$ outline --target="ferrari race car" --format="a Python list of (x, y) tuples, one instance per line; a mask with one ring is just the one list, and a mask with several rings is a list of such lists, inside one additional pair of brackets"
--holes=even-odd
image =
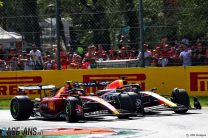
[[(84, 89), (77, 86), (78, 83), (74, 83), (74, 87), (70, 89), (71, 85), (69, 80), (66, 85), (57, 89), (54, 85), (50, 85), (28, 86), (19, 86), (18, 91), (19, 95), (12, 98), (10, 105), (10, 111), (13, 118), (17, 120), (24, 120), (29, 119), (30, 116), (39, 116), (51, 119), (60, 118), (65, 118), (69, 122), (75, 122), (84, 117), (93, 115), (98, 114), (111, 114), (115, 115), (119, 117), (123, 113), (121, 113), (112, 105), (100, 97), (96, 96), (87, 96)], [(32, 100), (26, 95), (26, 91), (32, 91), (34, 90), (44, 91), (44, 97), (40, 91), (40, 98), (36, 98)], [(93, 86), (97, 85), (97, 83), (92, 82), (86, 84)], [(48, 92), (52, 96), (46, 96)], [(98, 84), (103, 85), (104, 81)]]
[[(174, 89), (170, 98), (172, 100), (169, 100), (152, 91), (142, 91), (140, 84), (128, 84), (127, 80), (120, 79), (112, 82), (74, 82), (72, 88), (71, 85), (72, 82), (68, 81), (66, 85), (57, 89), (54, 85), (36, 86), (20, 86), (19, 91), (20, 95), (16, 96), (11, 100), (10, 109), (11, 114), (14, 119), (19, 120), (25, 120), (32, 116), (40, 116), (46, 118), (65, 118), (69, 122), (75, 122), (84, 117), (94, 115), (115, 115), (119, 118), (129, 118), (127, 117), (143, 114), (148, 110), (172, 110), (177, 113), (185, 113), (189, 110), (190, 106), (189, 97), (187, 93), (184, 89)], [(42, 96), (42, 92), (40, 92), (40, 98), (36, 98), (32, 100), (27, 96), (25, 91), (29, 90), (37, 90), (44, 91), (44, 96)], [(82, 87), (99, 87), (101, 86), (105, 86), (105, 88), (92, 93), (90, 95), (86, 95), (85, 89)], [(46, 93), (50, 93), (50, 96), (46, 96), (45, 97)]]

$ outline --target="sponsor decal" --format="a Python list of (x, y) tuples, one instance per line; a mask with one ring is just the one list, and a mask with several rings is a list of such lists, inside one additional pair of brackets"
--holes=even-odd
[[(144, 74), (105, 74), (101, 75), (83, 75), (83, 82), (98, 81), (96, 82), (107, 81), (111, 82), (117, 79), (119, 79), (119, 77), (124, 76), (125, 76), (127, 81), (130, 83), (140, 83), (142, 87), (142, 89), (145, 89), (145, 85), (146, 75)], [(94, 92), (98, 89), (94, 87), (95, 88), (90, 88), (92, 89), (88, 88), (87, 90), (88, 94), (90, 92)], [(105, 87), (99, 87), (101, 88), (97, 88), (99, 89), (103, 89)]]
[(77, 104), (76, 107), (76, 112), (78, 116), (83, 116), (84, 113), (83, 108), (83, 107)]
[[(36, 85), (41, 83), (42, 81), (42, 77), (40, 76), (30, 76), (28, 77), (0, 77), (0, 96), (3, 95), (1, 96), (12, 95), (17, 95), (18, 87), (18, 86), (27, 85)], [(39, 90), (33, 91), (35, 90), (31, 90), (26, 93), (26, 94), (30, 95), (39, 94), (40, 92)]]
[(48, 109), (50, 110), (55, 111), (55, 104), (53, 100), (49, 100), (51, 101), (48, 101)]
[(196, 91), (207, 92), (208, 90), (208, 72), (190, 72), (190, 91)]

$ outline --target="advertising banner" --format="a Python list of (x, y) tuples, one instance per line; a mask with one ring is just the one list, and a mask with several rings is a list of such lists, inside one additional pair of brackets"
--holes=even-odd
[[(57, 88), (64, 85), (65, 81), (70, 80), (74, 82), (104, 81), (112, 81), (117, 79), (122, 76), (125, 76), (129, 83), (141, 83), (143, 90), (149, 90), (153, 88), (157, 88), (156, 93), (163, 95), (170, 95), (173, 88), (179, 88), (186, 89), (190, 96), (208, 96), (208, 66), (189, 67), (185, 67), (179, 66), (181, 67), (166, 67), (156, 68), (158, 67), (152, 68), (153, 67), (147, 68), (127, 68), (105, 69), (89, 69), (81, 70), (83, 69), (72, 70), (74, 69), (68, 70), (61, 70), (55, 71), (53, 70), (49, 71), (45, 70), (37, 71), (18, 71), (4, 72), (0, 72), (0, 99), (10, 99), (17, 94), (18, 86), (39, 85), (47, 85), (51, 84), (56, 85)], [(32, 98), (39, 97), (40, 91), (36, 90), (37, 91), (31, 90), (25, 93)], [(86, 90), (88, 93), (96, 91), (96, 88), (87, 88)]]

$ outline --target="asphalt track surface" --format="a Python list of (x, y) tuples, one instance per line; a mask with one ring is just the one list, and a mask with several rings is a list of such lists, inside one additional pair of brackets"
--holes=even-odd
[[(107, 116), (99, 117), (87, 118), (76, 123), (68, 123), (63, 120), (47, 120), (40, 118), (31, 118), (26, 121), (15, 121), (11, 116), (9, 110), (0, 110), (0, 129), (5, 128), (14, 127), (18, 127), (22, 128), (27, 127), (35, 127), (39, 130), (58, 128), (109, 128), (118, 131), (125, 132), (125, 134), (119, 137), (126, 138), (133, 137), (156, 138), (184, 138), (191, 137), (189, 138), (199, 137), (208, 138), (208, 108), (204, 108), (201, 110), (191, 110), (184, 114), (176, 114), (171, 111), (165, 111), (150, 113), (144, 116), (133, 117), (128, 119), (123, 119), (121, 120), (114, 116)], [(87, 136), (90, 137), (96, 137), (103, 138), (106, 136)], [(132, 129), (137, 134), (130, 135)], [(107, 137), (110, 137), (118, 137), (112, 135)]]

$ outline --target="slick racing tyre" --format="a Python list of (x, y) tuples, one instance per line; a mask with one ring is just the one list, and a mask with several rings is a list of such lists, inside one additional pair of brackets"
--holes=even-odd
[(64, 108), (65, 112), (64, 110), (65, 114), (65, 118), (67, 122), (76, 122), (81, 118), (79, 117), (83, 117), (83, 109), (82, 104), (80, 100), (74, 97), (68, 97), (65, 104), (65, 110)]
[(137, 113), (144, 114), (144, 107), (142, 102), (141, 97), (138, 93), (132, 92), (128, 92), (128, 94), (131, 98), (131, 99), (133, 106), (133, 110), (137, 112)]
[[(172, 102), (176, 103), (179, 107), (179, 108), (174, 110), (175, 114), (176, 113), (182, 114), (187, 112), (190, 104), (190, 102), (188, 94), (184, 89), (180, 89), (174, 88), (176, 89), (173, 89), (171, 97), (172, 97), (171, 100)], [(182, 108), (180, 107), (183, 106)]]
[(32, 115), (33, 111), (33, 103), (29, 98), (28, 96), (14, 96), (16, 97), (12, 98), (10, 105), (10, 111), (13, 118), (17, 120), (25, 120), (30, 119), (28, 118)]
[(115, 97), (116, 108), (120, 110), (120, 114), (118, 116), (119, 119), (127, 119), (133, 111), (134, 113), (135, 111), (135, 106), (131, 98), (128, 93), (122, 93), (118, 95), (116, 99)]

